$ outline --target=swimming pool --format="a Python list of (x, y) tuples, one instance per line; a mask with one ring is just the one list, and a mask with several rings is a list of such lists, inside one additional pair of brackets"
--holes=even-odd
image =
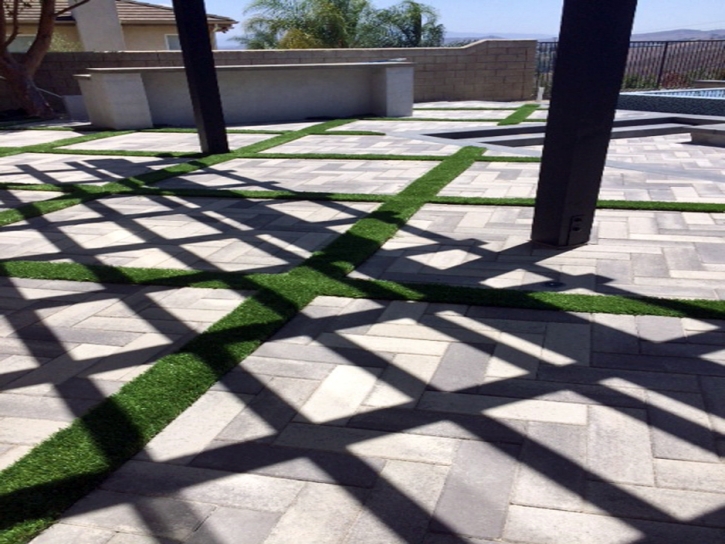
[(619, 109), (703, 115), (710, 115), (725, 116), (725, 87), (721, 88), (687, 89), (634, 92), (621, 93), (618, 102)]

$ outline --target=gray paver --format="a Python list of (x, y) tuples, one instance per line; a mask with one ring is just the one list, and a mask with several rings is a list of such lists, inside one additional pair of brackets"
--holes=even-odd
[(186, 544), (208, 544), (212, 542), (216, 544), (261, 544), (265, 539), (281, 515), (274, 513), (226, 508), (217, 508), (192, 535)]
[[(153, 542), (331, 542), (510, 543), (717, 542), (724, 540), (722, 491), (724, 338), (723, 321), (605, 315), (320, 297), (300, 313), (150, 443), (147, 451), (122, 467), (62, 519), (56, 537), (91, 544), (149, 544)], [(513, 289), (717, 299), (724, 296), (723, 214), (598, 210), (591, 244), (562, 253), (529, 244), (530, 208), (435, 205), (425, 207), (361, 269), (372, 277)], [(0, 385), (0, 429), (12, 438), (0, 445), (0, 467), (13, 462), (44, 436), (42, 425), (59, 426), (143, 372), (159, 356), (197, 334), (239, 304), (245, 295), (228, 290), (178, 289), (0, 278)], [(164, 268), (283, 271), (332, 239), (378, 204), (267, 202), (262, 200), (112, 197), (0, 229), (0, 253), (14, 257)], [(722, 153), (685, 144), (679, 135), (613, 142), (601, 197), (618, 199), (722, 202)], [(257, 158), (230, 162), (169, 182), (167, 186), (373, 192), (396, 191), (440, 162)], [(312, 136), (272, 149), (268, 153), (432, 154), (442, 158), (459, 147), (407, 138), (400, 129), (474, 125), (445, 119), (490, 115), (456, 110), (415, 114), (441, 121), (362, 121), (342, 128), (383, 131), (389, 136)], [(94, 183), (164, 164), (165, 159), (74, 155), (11, 155), (0, 160), (0, 177), (36, 182)], [(532, 196), (538, 164), (476, 163), (447, 188), (482, 196)], [(152, 134), (155, 143), (177, 151), (196, 149), (196, 135)], [(145, 137), (83, 144), (146, 149)], [(241, 135), (239, 145), (271, 135)]]
[(399, 192), (411, 182), (435, 167), (437, 163), (430, 161), (375, 161), (295, 159), (238, 159), (159, 183), (158, 187), (169, 188), (239, 189), (244, 190), (276, 190), (345, 193), (392, 194)]
[(86, 133), (71, 131), (33, 130), (0, 130), (0, 147), (20, 147), (34, 145), (40, 145), (82, 136), (87, 135)]
[[(197, 134), (189, 133), (136, 133), (132, 134), (116, 136), (63, 147), (64, 150), (111, 150), (136, 151), (184, 152), (195, 153), (200, 152), (199, 138)], [(272, 134), (227, 134), (230, 149), (238, 148), (269, 139), (275, 136)]]
[(0, 231), (0, 247), (5, 258), (40, 259), (51, 261), (72, 261), (90, 264), (114, 264), (111, 259), (122, 258), (128, 266), (184, 269), (282, 271), (300, 262), (377, 205), (368, 203), (332, 204), (307, 202), (253, 201), (240, 202), (232, 199), (157, 197), (113, 197), (73, 207), (23, 224), (26, 234), (24, 244), (13, 243), (13, 231)]
[(502, 446), (494, 447), (486, 443), (470, 442), (463, 442), (457, 454), (436, 509), (436, 520), (431, 527), (435, 532), (452, 532), (476, 537), (497, 538), (501, 535), (506, 517), (510, 491), (513, 482), (516, 465), (517, 448), (512, 446)]
[(135, 176), (152, 171), (162, 169), (179, 163), (180, 159), (147, 157), (90, 155), (23, 153), (0, 158), (0, 182), (6, 183), (43, 184), (87, 184), (96, 185), (131, 176)]
[[(625, 234), (613, 239), (596, 235), (597, 223), (626, 221), (634, 216), (655, 219), (661, 212), (640, 212), (599, 210), (595, 218), (595, 233), (589, 245), (563, 251), (537, 248), (528, 241), (533, 209), (508, 207), (503, 215), (499, 209), (481, 206), (465, 206), (428, 204), (413, 216), (410, 223), (350, 276), (355, 277), (417, 282), (441, 282), (467, 286), (553, 291), (580, 294), (619, 294), (712, 299), (719, 297), (717, 288), (725, 276), (725, 272), (718, 272), (708, 279), (697, 277), (693, 270), (702, 270), (708, 261), (714, 260), (704, 252), (716, 253), (724, 247), (718, 231), (698, 232), (691, 236), (688, 232), (649, 234)], [(661, 255), (670, 268), (666, 277), (637, 276), (630, 261), (635, 254)], [(667, 250), (686, 250), (690, 260), (668, 258)], [(428, 235), (411, 227), (418, 222), (425, 222), (433, 233)], [(718, 214), (698, 214), (722, 224), (723, 220)], [(570, 267), (571, 259), (576, 259), (578, 267)], [(404, 265), (414, 263), (413, 269)]]
[(451, 155), (461, 149), (457, 146), (432, 142), (418, 141), (386, 136), (328, 136), (310, 135), (273, 148), (262, 153), (289, 154), (346, 154), (353, 155), (368, 154), (391, 155), (421, 155), (444, 156)]

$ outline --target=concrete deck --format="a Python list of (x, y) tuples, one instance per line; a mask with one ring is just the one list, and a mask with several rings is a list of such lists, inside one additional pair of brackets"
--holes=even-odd
[[(505, 309), (476, 306), (319, 297), (151, 441), (147, 447), (32, 542), (36, 544), (324, 544), (351, 543), (490, 544), (707, 544), (725, 540), (725, 323), (717, 320)], [(725, 215), (718, 213), (599, 210), (591, 245), (564, 252), (538, 249), (527, 242), (532, 209), (519, 207), (428, 204), (352, 276), (356, 277), (570, 293), (720, 300), (725, 299)], [(0, 277), (0, 468), (5, 467), (236, 307), (252, 293), (232, 290), (121, 285)], [(85, 203), (0, 228), (0, 256), (9, 259), (193, 270), (285, 272), (376, 208), (375, 203), (123, 195)], [(394, 194), (438, 164), (438, 160), (281, 159), (260, 157), (233, 160), (158, 184), (165, 189), (237, 189)], [(683, 143), (686, 134), (612, 142), (602, 199), (725, 203), (725, 150)], [(73, 150), (188, 151), (194, 149), (194, 134), (145, 133), (65, 147), (62, 154), (16, 154), (0, 158), (0, 181), (18, 183), (100, 183), (178, 163), (177, 159), (76, 155)], [(268, 153), (329, 153), (448, 156), (459, 148), (391, 136), (312, 135), (272, 149)], [(477, 163), (446, 187), (441, 196), (533, 197), (538, 163)], [(413, 118), (435, 118), (441, 121), (359, 121), (337, 130), (399, 131), (402, 124), (436, 127), (448, 119), (507, 117), (517, 105), (469, 102), (419, 104), (451, 111), (417, 111)], [(48, 142), (61, 131), (0, 131), (0, 148)], [(54, 192), (0, 190), (0, 210), (59, 195)], [(273, 136), (243, 134), (232, 146), (247, 145)], [(510, 110), (459, 110), (455, 108), (498, 107)]]

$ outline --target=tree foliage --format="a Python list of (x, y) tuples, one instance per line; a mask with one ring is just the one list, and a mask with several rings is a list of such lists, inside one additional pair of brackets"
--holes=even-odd
[[(61, 14), (86, 3), (91, 0), (82, 0), (71, 6), (65, 5), (58, 9), (56, 0), (0, 0), (0, 77), (6, 81), (11, 91), (28, 114), (45, 118), (53, 117), (54, 113), (35, 84), (33, 79), (45, 55), (51, 48), (56, 17)], [(17, 37), (20, 29), (20, 18), (22, 10), (40, 7), (40, 14), (35, 38), (27, 52), (21, 55), (15, 55), (10, 52), (9, 47)]]
[(243, 13), (250, 16), (244, 23), (244, 36), (235, 39), (250, 49), (283, 49), (377, 47), (414, 47), (439, 46), (443, 44), (444, 26), (437, 23), (437, 13), (432, 7), (410, 0), (404, 0), (399, 4), (386, 9), (375, 9), (368, 0), (252, 0)]

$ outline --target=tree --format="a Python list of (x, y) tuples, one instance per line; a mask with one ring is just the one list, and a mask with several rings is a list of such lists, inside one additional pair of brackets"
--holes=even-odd
[(387, 9), (377, 10), (374, 27), (376, 47), (438, 47), (444, 44), (444, 25), (437, 23), (437, 13), (432, 7), (410, 0), (403, 0), (402, 2)]
[(376, 10), (368, 0), (253, 0), (243, 12), (251, 15), (244, 24), (245, 35), (235, 39), (250, 49), (263, 49), (379, 47), (405, 47), (438, 46), (442, 44), (444, 29), (437, 21), (437, 14), (431, 7), (411, 0), (406, 0), (388, 9)]
[[(73, 5), (56, 10), (56, 0), (0, 0), (0, 77), (5, 79), (11, 91), (27, 114), (44, 118), (53, 118), (55, 114), (35, 84), (34, 77), (43, 59), (51, 46), (57, 16), (86, 3), (91, 0), (81, 0)], [(22, 10), (39, 6), (40, 12), (36, 36), (27, 52), (22, 55), (13, 55), (9, 50), (9, 46), (17, 38), (20, 28), (19, 17)]]

